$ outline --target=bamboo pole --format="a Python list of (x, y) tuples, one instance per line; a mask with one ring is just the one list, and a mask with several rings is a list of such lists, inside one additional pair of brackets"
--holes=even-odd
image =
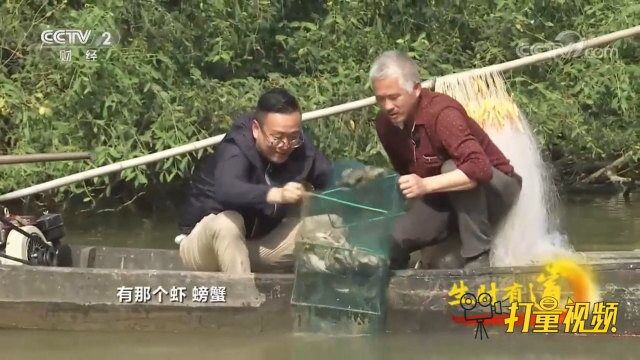
[[(67, 185), (92, 178), (159, 161), (171, 157), (198, 150), (218, 144), (223, 139), (224, 133), (213, 137), (159, 152), (81, 172), (8, 193), (0, 196), (0, 202), (15, 199)], [(481, 68), (464, 71), (456, 74), (462, 75), (492, 72), (503, 72), (549, 60), (573, 53), (577, 53), (589, 48), (602, 46), (621, 39), (640, 35), (640, 25), (631, 28), (615, 32), (569, 45), (560, 48), (514, 60)], [(352, 102), (313, 111), (302, 114), (303, 121), (311, 120), (338, 114), (366, 107), (375, 104), (374, 96)], [(433, 88), (435, 84), (435, 79), (430, 79), (420, 84), (426, 88)]]
[(40, 162), (65, 161), (78, 160), (93, 160), (94, 158), (93, 154), (86, 152), (72, 152), (70, 153), (49, 153), (37, 154), (15, 155), (0, 155), (0, 165)]

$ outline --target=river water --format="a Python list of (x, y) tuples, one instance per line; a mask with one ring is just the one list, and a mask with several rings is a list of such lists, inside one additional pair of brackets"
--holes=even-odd
[[(631, 250), (640, 249), (640, 194), (632, 194), (630, 203), (625, 202), (621, 195), (605, 195), (601, 196), (587, 195), (575, 195), (564, 197), (556, 213), (560, 221), (560, 231), (568, 237), (570, 243), (579, 251)], [(121, 214), (109, 212), (88, 216), (75, 214), (64, 216), (67, 233), (65, 241), (69, 243), (89, 245), (176, 249), (173, 239), (178, 233), (175, 214), (168, 210), (158, 212), (147, 218), (142, 217), (138, 214)]]
[[(190, 333), (69, 332), (62, 331), (0, 330), (0, 359), (178, 359), (189, 358), (249, 360), (272, 359), (457, 359), (600, 359), (604, 358), (633, 359), (640, 357), (640, 338), (629, 337), (552, 335), (532, 334), (518, 335), (491, 332), (489, 340), (474, 340), (472, 331), (466, 336), (439, 334), (412, 334), (354, 338), (296, 336), (288, 334), (241, 337), (221, 336), (204, 332)], [(558, 213), (562, 230), (576, 250), (589, 251), (640, 249), (640, 194), (632, 195), (630, 203), (625, 202), (621, 196), (573, 196), (563, 198)], [(76, 244), (161, 248), (175, 248), (173, 241), (176, 231), (174, 215), (168, 211), (146, 219), (129, 214), (105, 213), (84, 218), (77, 216), (65, 218), (68, 235), (65, 241)]]
[(292, 359), (306, 360), (325, 359), (362, 359), (373, 360), (392, 359), (396, 360), (411, 359), (537, 359), (637, 359), (640, 352), (640, 339), (631, 337), (616, 337), (530, 334), (524, 335), (502, 334), (491, 334), (489, 339), (475, 340), (471, 331), (468, 336), (455, 336), (424, 334), (347, 338), (295, 335), (236, 337), (213, 335), (205, 333), (174, 334), (168, 333), (119, 333), (31, 331), (0, 331), (1, 358), (26, 360), (99, 359), (227, 359), (235, 360)]

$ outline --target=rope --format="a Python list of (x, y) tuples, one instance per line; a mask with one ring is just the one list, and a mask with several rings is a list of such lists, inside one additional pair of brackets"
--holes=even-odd
[(341, 200), (326, 196), (314, 193), (308, 192), (307, 193), (308, 195), (327, 200), (332, 201), (350, 206), (354, 207), (368, 210), (382, 213), (383, 214), (387, 214), (388, 212), (384, 210), (354, 203), (347, 201)]

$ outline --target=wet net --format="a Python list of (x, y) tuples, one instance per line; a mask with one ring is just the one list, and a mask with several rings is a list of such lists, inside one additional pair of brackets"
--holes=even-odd
[(297, 309), (299, 330), (314, 332), (330, 329), (334, 333), (336, 323), (349, 332), (363, 333), (378, 329), (384, 310), (385, 291), (388, 282), (390, 239), (394, 221), (403, 213), (404, 202), (397, 188), (397, 175), (351, 162), (336, 163), (336, 174), (333, 185), (328, 190), (310, 195), (305, 202), (299, 240), (296, 245), (296, 273), (292, 298), (292, 303), (303, 307)]

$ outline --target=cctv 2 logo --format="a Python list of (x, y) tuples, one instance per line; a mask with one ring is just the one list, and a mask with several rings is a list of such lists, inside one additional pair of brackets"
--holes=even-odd
[[(88, 30), (62, 29), (60, 30), (46, 30), (42, 32), (40, 37), (43, 46), (73, 46), (90, 45), (98, 47), (101, 46), (112, 46), (118, 43), (120, 38), (118, 33), (114, 31), (105, 31), (101, 32)], [(92, 42), (90, 41), (92, 33), (101, 34), (96, 36)]]

